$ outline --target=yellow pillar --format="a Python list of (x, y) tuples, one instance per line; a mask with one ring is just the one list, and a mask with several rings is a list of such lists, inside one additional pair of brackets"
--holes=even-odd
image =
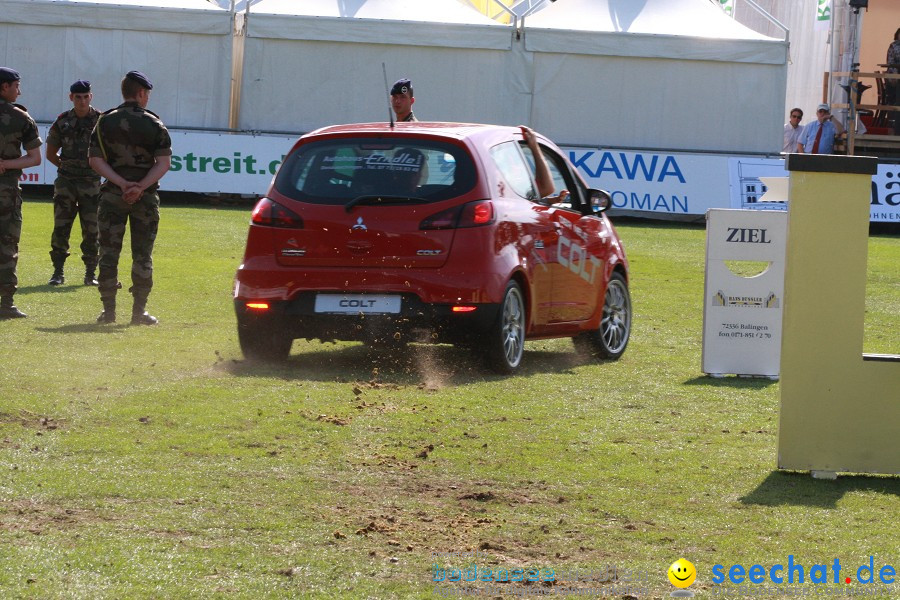
[(793, 154), (787, 158), (790, 181), (781, 360), (780, 415), (778, 442), (778, 468), (831, 473), (844, 472), (900, 473), (900, 356), (866, 356), (862, 354), (871, 178), (878, 166), (875, 158)]

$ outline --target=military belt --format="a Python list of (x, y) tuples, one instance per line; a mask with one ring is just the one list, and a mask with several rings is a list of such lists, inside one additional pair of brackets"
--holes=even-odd
[(62, 176), (75, 179), (96, 179), (100, 177), (90, 166), (88, 162), (83, 160), (70, 160), (62, 159), (60, 165), (58, 172)]

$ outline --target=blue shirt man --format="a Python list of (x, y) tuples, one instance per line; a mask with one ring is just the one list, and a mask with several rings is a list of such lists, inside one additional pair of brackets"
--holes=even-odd
[(806, 126), (798, 141), (797, 153), (829, 154), (833, 151), (835, 136), (843, 133), (845, 128), (831, 115), (829, 104), (820, 104), (817, 108), (817, 121)]

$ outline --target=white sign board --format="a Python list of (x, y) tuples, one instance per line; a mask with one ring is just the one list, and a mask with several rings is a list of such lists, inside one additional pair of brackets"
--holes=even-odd
[[(787, 220), (787, 212), (714, 209), (707, 212), (707, 237), (702, 356), (702, 371), (712, 375), (734, 374), (776, 377), (779, 373)], [(740, 271), (762, 271), (749, 277), (733, 273), (730, 264)], [(764, 269), (753, 268), (762, 263)], [(747, 269), (738, 269), (743, 265), (748, 265)]]

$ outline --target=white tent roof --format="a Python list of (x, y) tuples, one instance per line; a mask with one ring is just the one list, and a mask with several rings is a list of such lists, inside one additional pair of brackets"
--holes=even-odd
[(708, 0), (565, 0), (550, 5), (525, 20), (525, 49), (532, 53), (534, 69), (532, 123), (539, 131), (549, 132), (570, 143), (652, 148), (766, 152), (777, 151), (783, 117), (788, 42), (762, 36), (735, 22)]
[(333, 17), (450, 23), (478, 25), (501, 25), (481, 13), (454, 0), (306, 0), (302, 2), (295, 0), (263, 0), (251, 5), (250, 12), (328, 17)]
[(250, 8), (247, 27), (247, 37), (272, 39), (366, 43), (400, 46), (434, 46), (446, 48), (508, 49), (511, 45), (511, 27), (497, 22), (455, 0), (303, 0), (262, 0)]
[(728, 17), (725, 13), (707, 0), (566, 0), (551, 4), (525, 20), (527, 50), (541, 52), (553, 52), (566, 47), (571, 53), (660, 58), (671, 58), (771, 64), (786, 64), (788, 43), (761, 35)]
[(549, 5), (527, 19), (528, 26), (540, 28), (689, 36), (722, 39), (770, 39), (733, 20), (720, 9), (707, 0), (600, 0), (566, 0)]

